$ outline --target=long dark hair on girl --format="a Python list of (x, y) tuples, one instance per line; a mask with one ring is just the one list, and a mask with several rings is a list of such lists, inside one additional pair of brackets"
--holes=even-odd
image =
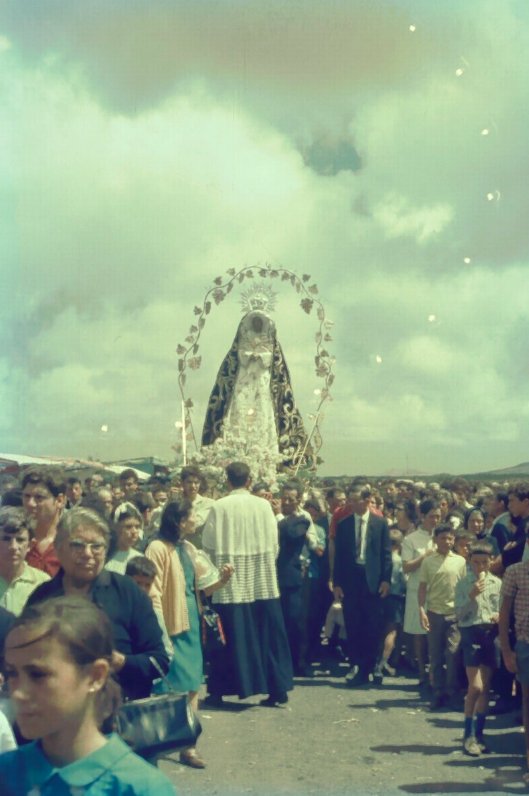
[(187, 518), (192, 510), (192, 504), (190, 500), (183, 498), (181, 499), (172, 501), (167, 504), (164, 509), (161, 518), (160, 527), (158, 533), (158, 538), (173, 544), (177, 543), (180, 537), (180, 523)]

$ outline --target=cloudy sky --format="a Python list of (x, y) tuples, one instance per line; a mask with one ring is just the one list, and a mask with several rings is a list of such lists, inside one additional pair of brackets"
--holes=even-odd
[[(171, 459), (180, 409), (176, 350), (193, 322), (193, 308), (227, 269), (266, 263), (312, 277), (332, 328), (336, 378), (323, 418), (322, 474), (402, 472), (472, 472), (529, 461), (529, 199), (529, 4), (524, 0), (271, 0), (20, 0), (0, 4), (0, 262), (2, 290), (0, 377), (0, 447), (3, 452), (119, 458), (153, 455)], [(276, 279), (276, 322), (300, 409), (309, 428), (319, 382), (314, 373), (316, 318), (301, 311), (297, 293)], [(199, 436), (209, 390), (242, 316), (238, 288), (209, 315), (200, 340), (201, 367), (188, 375), (186, 396), (194, 401), (193, 422)]]

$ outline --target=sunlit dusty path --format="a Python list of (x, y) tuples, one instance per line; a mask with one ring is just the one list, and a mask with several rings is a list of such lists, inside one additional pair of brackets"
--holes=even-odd
[(387, 678), (382, 687), (358, 691), (345, 688), (337, 666), (330, 672), (305, 680), (298, 679), (288, 706), (274, 709), (259, 707), (257, 697), (243, 702), (233, 699), (225, 710), (203, 710), (202, 722), (204, 731), (198, 747), (209, 764), (205, 771), (190, 770), (174, 762), (162, 761), (160, 766), (176, 784), (181, 795), (210, 794), (322, 794), (336, 796), (344, 794), (501, 793), (523, 793), (527, 790), (521, 785), (523, 738), (514, 715), (491, 718), (487, 727), (493, 752), (476, 760), (464, 756), (461, 750), (461, 715), (454, 712), (429, 713), (426, 703), (419, 701), (413, 679)]

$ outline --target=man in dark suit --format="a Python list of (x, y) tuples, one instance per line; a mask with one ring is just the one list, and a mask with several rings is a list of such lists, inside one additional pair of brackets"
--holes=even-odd
[(375, 683), (382, 683), (382, 672), (375, 666), (381, 645), (383, 628), (382, 601), (390, 591), (392, 564), (388, 525), (385, 519), (370, 513), (368, 508), (372, 492), (367, 486), (348, 491), (348, 499), (353, 511), (338, 522), (336, 526), (333, 584), (335, 599), (342, 602), (347, 639), (348, 654), (352, 669), (346, 678), (349, 685), (356, 686), (367, 684), (371, 674)]

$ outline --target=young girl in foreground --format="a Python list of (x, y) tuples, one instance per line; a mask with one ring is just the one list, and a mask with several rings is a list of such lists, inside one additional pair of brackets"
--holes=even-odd
[(89, 601), (81, 598), (61, 597), (26, 608), (7, 635), (4, 654), (5, 672), (19, 727), (23, 735), (34, 742), (0, 755), (0, 790), (3, 796), (15, 796), (37, 793), (41, 796), (65, 796), (78, 791), (89, 796), (108, 794), (134, 796), (174, 796), (175, 789), (163, 774), (140, 758), (115, 734), (106, 737), (98, 730), (103, 720), (111, 716), (119, 703), (119, 686), (109, 677), (112, 652), (112, 631), (107, 617)]

